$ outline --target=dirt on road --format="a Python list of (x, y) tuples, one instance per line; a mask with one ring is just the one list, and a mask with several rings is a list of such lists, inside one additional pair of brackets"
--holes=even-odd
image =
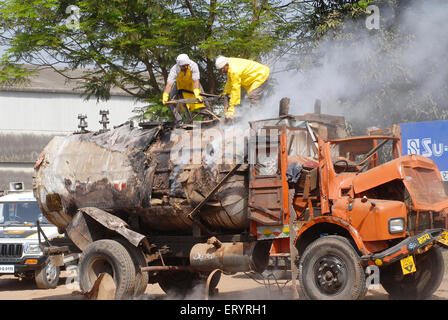
[[(234, 275), (222, 275), (221, 279), (217, 287), (219, 293), (210, 299), (237, 300), (283, 300), (292, 298), (292, 290), (291, 281), (283, 280), (275, 281), (271, 279), (269, 281), (254, 274), (238, 274)], [(62, 272), (58, 287), (54, 289), (37, 289), (33, 280), (24, 280), (20, 281), (16, 278), (12, 276), (0, 276), (0, 300), (82, 300), (86, 298), (75, 288), (66, 273)], [(163, 299), (169, 299), (159, 286), (158, 284), (149, 284), (144, 295), (138, 299), (154, 300)], [(431, 299), (436, 300), (448, 300), (448, 266), (445, 271), (445, 275), (442, 283)], [(369, 289), (365, 300), (384, 300), (388, 299), (388, 295), (381, 287), (374, 289)], [(203, 291), (198, 289), (191, 292), (186, 298), (192, 300), (201, 300), (206, 299)], [(444, 250), (444, 255), (447, 266), (448, 264), (448, 250)]]

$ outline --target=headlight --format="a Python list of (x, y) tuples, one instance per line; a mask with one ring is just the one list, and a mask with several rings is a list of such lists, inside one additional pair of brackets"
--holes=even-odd
[(396, 233), (400, 233), (404, 232), (405, 226), (405, 222), (404, 218), (393, 218), (389, 220), (389, 232), (392, 234)]
[(38, 243), (26, 243), (24, 246), (24, 253), (27, 254), (41, 254), (42, 252), (40, 247)]

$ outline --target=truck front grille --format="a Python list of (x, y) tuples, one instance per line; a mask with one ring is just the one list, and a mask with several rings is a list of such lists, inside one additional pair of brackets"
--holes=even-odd
[(23, 249), (23, 245), (21, 244), (0, 244), (0, 258), (11, 257), (21, 257), (22, 255)]

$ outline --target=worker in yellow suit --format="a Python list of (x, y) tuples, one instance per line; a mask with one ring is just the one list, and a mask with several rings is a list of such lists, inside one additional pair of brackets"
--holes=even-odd
[[(193, 61), (189, 59), (188, 55), (184, 54), (180, 54), (176, 59), (176, 63), (170, 70), (162, 98), (162, 103), (165, 104), (173, 97), (178, 94), (184, 99), (198, 99), (199, 101), (203, 100), (201, 96), (200, 74), (198, 65)], [(198, 109), (203, 108), (205, 104), (199, 103), (195, 104), (187, 104), (188, 111), (192, 111)], [(169, 105), (177, 123), (181, 122), (182, 118), (179, 113), (175, 111), (175, 106)]]
[(247, 91), (251, 106), (252, 107), (258, 105), (265, 90), (267, 81), (269, 77), (270, 71), (269, 67), (257, 62), (250, 60), (238, 58), (231, 58), (220, 56), (216, 59), (215, 66), (222, 74), (227, 74), (228, 78), (222, 95), (230, 94), (230, 99), (229, 104), (225, 113), (225, 119), (233, 119), (234, 116), (235, 106), (239, 105), (241, 101), (241, 86)]

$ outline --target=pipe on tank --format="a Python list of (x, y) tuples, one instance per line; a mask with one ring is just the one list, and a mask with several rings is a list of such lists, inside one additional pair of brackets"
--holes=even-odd
[(221, 242), (216, 237), (212, 237), (205, 243), (197, 244), (190, 250), (190, 266), (198, 271), (205, 272), (210, 272), (216, 269), (231, 273), (252, 271), (257, 272), (263, 272), (269, 263), (269, 253), (272, 242), (268, 241), (238, 242)]

